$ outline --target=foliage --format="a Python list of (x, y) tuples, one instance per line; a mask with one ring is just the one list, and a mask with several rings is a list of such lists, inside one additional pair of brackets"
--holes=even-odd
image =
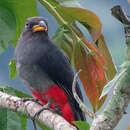
[[(8, 0), (0, 0), (0, 20), (1, 20), (3, 24), (1, 26), (3, 27), (3, 31), (4, 31), (8, 32), (8, 36), (6, 33), (2, 32), (2, 34), (4, 34), (5, 38), (0, 39), (1, 40), (5, 41), (5, 39), (6, 38), (7, 38), (6, 40), (10, 40), (11, 43), (15, 46), (16, 46), (18, 39), (21, 33), (24, 26), (25, 22), (28, 17), (37, 16), (38, 16), (38, 12), (36, 6), (36, 1), (34, 0), (10, 0), (12, 1)], [(7, 42), (4, 44), (8, 44)], [(14, 34), (15, 32), (15, 36)], [(11, 39), (8, 39), (9, 38)]]
[(15, 21), (13, 16), (9, 11), (7, 8), (1, 7), (1, 0), (0, 3), (0, 30), (3, 30), (1, 31), (0, 32), (0, 54), (4, 52), (9, 46), (10, 45), (12, 40), (13, 40), (14, 36), (15, 28)]
[(79, 121), (75, 121), (74, 123), (79, 129), (80, 130), (90, 130), (90, 127), (88, 123), (86, 122)]
[(13, 79), (17, 77), (16, 64), (15, 60), (13, 59), (12, 59), (9, 64), (9, 70), (10, 74), (9, 72), (10, 76), (9, 75), (10, 79)]

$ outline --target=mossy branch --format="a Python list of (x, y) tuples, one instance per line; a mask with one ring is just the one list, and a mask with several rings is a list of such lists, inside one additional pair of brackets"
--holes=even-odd
[(111, 9), (112, 11), (112, 15), (116, 18), (123, 24), (125, 32), (126, 39), (127, 51), (126, 58), (122, 66), (123, 71), (126, 70), (117, 82), (114, 90), (113, 95), (111, 99), (105, 109), (101, 115), (97, 115), (94, 119), (91, 128), (91, 130), (110, 130), (114, 129), (116, 125), (117, 125), (119, 121), (126, 112), (126, 109), (129, 103), (130, 99), (130, 22), (128, 18), (124, 12), (121, 8), (120, 6), (116, 6)]

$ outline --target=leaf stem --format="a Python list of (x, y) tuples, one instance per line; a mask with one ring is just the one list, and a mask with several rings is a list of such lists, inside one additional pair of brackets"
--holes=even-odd
[(56, 7), (54, 7), (46, 0), (38, 0), (41, 1), (50, 8), (51, 8), (51, 9), (54, 13), (56, 17), (61, 21), (59, 22), (65, 25), (67, 25), (67, 22), (62, 18), (58, 12), (57, 13)]

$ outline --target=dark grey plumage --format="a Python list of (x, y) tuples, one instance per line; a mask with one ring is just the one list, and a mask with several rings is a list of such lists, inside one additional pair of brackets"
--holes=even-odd
[[(69, 103), (71, 106), (73, 114), (74, 114), (75, 120), (85, 120), (85, 117), (78, 104), (74, 98), (73, 96), (72, 89), (72, 84), (74, 76), (73, 70), (68, 59), (62, 50), (53, 43), (50, 39), (48, 35), (48, 32), (38, 31), (40, 32), (32, 32), (32, 28), (35, 24), (39, 24), (39, 21), (44, 21), (44, 27), (45, 25), (48, 29), (47, 21), (43, 18), (39, 17), (35, 17), (28, 19), (22, 34), (20, 38), (17, 46), (15, 50), (15, 57), (17, 69), (20, 77), (23, 81), (26, 86), (30, 89), (32, 89), (36, 91), (45, 91), (49, 88), (48, 87), (54, 84), (56, 84), (64, 90), (64, 91), (67, 95)], [(82, 99), (82, 95), (79, 87), (77, 82), (76, 90), (80, 98)]]

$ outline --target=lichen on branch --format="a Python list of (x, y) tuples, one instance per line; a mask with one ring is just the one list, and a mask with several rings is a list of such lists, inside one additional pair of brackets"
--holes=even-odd
[(124, 12), (121, 8), (120, 6), (116, 6), (111, 9), (112, 11), (112, 15), (122, 23), (124, 27), (126, 40), (127, 50), (126, 54), (126, 58), (122, 66), (122, 69), (126, 71), (121, 76), (119, 80), (117, 80), (116, 86), (115, 86), (112, 98), (111, 99), (109, 102), (101, 115), (97, 115), (94, 119), (91, 128), (91, 130), (110, 130), (114, 129), (116, 125), (117, 125), (119, 121), (126, 112), (126, 109), (129, 103), (130, 99), (130, 22), (128, 18)]

